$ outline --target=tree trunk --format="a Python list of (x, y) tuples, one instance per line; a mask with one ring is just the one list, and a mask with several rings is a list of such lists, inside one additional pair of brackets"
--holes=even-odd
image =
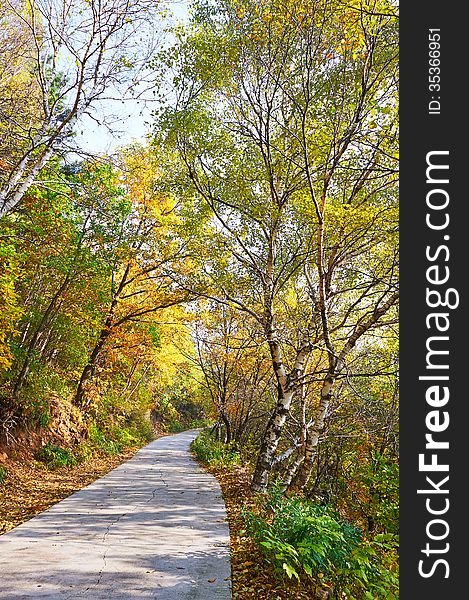
[[(387, 298), (387, 300), (381, 305), (377, 305), (371, 314), (364, 319), (358, 322), (353, 331), (347, 340), (337, 358), (330, 356), (330, 363), (329, 370), (322, 387), (320, 402), (314, 418), (314, 424), (309, 433), (305, 451), (305, 457), (298, 475), (294, 484), (295, 489), (302, 489), (307, 483), (311, 475), (313, 467), (314, 459), (320, 435), (323, 430), (327, 411), (333, 396), (333, 388), (338, 375), (341, 373), (345, 366), (345, 362), (346, 358), (353, 348), (360, 337), (378, 323), (381, 318), (397, 301), (399, 296), (398, 291)], [(328, 331), (327, 326), (325, 322), (324, 331)], [(333, 349), (329, 342), (327, 346)]]
[(304, 460), (302, 461), (300, 469), (292, 487), (299, 490), (303, 489), (308, 482), (312, 472), (314, 464), (314, 460), (319, 439), (324, 427), (327, 411), (333, 396), (333, 389), (335, 378), (330, 374), (323, 384), (321, 391), (321, 397), (319, 405), (314, 418), (314, 422), (308, 434), (305, 449)]
[(71, 280), (71, 276), (69, 273), (65, 278), (59, 289), (50, 301), (29, 343), (25, 359), (13, 389), (13, 397), (17, 398), (21, 389), (24, 384), (29, 373), (36, 349), (42, 333), (50, 322), (58, 301), (68, 286)]
[(224, 412), (221, 412), (220, 416), (225, 426), (225, 436), (224, 441), (225, 445), (230, 443), (232, 439), (231, 426), (230, 422), (228, 418)]
[(87, 404), (85, 400), (87, 385), (93, 377), (95, 373), (98, 359), (105, 344), (111, 332), (112, 322), (112, 315), (109, 315), (106, 321), (105, 325), (101, 331), (99, 338), (89, 358), (88, 362), (84, 368), (79, 382), (73, 404), (80, 408), (85, 408)]
[(269, 476), (274, 464), (275, 453), (279, 443), (282, 430), (290, 410), (293, 394), (291, 390), (285, 393), (279, 386), (278, 395), (278, 401), (276, 407), (269, 420), (264, 434), (251, 486), (252, 491), (265, 492), (268, 486)]
[(283, 478), (283, 487), (284, 491), (289, 488), (305, 457), (305, 449), (308, 431), (306, 420), (306, 390), (304, 384), (302, 384), (301, 403), (301, 430), (298, 442), (298, 451), (296, 457), (288, 467)]
[[(271, 311), (267, 311), (265, 330), (270, 352), (273, 368), (277, 382), (277, 403), (275, 408), (268, 421), (261, 445), (251, 485), (251, 490), (259, 492), (265, 492), (267, 488), (269, 480), (269, 476), (274, 464), (275, 455), (280, 439), (281, 433), (287, 417), (289, 413), (293, 396), (293, 391), (289, 389), (288, 378), (285, 367), (283, 363), (281, 349), (277, 339), (274, 324), (273, 315)], [(266, 299), (266, 307), (268, 302)]]
[(127, 284), (127, 280), (130, 270), (130, 264), (127, 264), (117, 289), (113, 296), (104, 325), (97, 342), (82, 373), (73, 403), (80, 408), (84, 408), (87, 404), (85, 401), (86, 389), (87, 385), (93, 377), (95, 373), (97, 362), (102, 350), (111, 334), (114, 323), (114, 314), (121, 294)]
[(22, 182), (20, 181), (27, 169), (29, 162), (29, 151), (24, 157), (17, 167), (16, 171), (10, 180), (0, 192), (0, 218), (4, 216), (15, 208), (25, 194), (34, 182), (36, 177), (52, 155), (54, 151), (54, 147), (52, 143), (45, 151)]
[(281, 350), (271, 321), (267, 329), (267, 335), (274, 371), (277, 381), (278, 398), (276, 406), (268, 422), (263, 438), (251, 486), (252, 491), (265, 492), (268, 485), (270, 473), (274, 465), (276, 452), (284, 425), (289, 414), (294, 394), (304, 373), (310, 353), (312, 348), (307, 337), (303, 341), (297, 353), (293, 369), (287, 374), (282, 358)]

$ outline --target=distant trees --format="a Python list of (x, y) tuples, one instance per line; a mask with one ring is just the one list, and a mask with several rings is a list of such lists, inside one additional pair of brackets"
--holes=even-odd
[(11, 306), (8, 327), (2, 329), (5, 359), (0, 380), (0, 419), (4, 430), (32, 421), (47, 425), (50, 417), (49, 404), (52, 398), (75, 404), (82, 414), (98, 420), (104, 428), (136, 418), (150, 426), (150, 410), (158, 405), (160, 395), (178, 378), (180, 389), (194, 385), (176, 371), (188, 363), (179, 348), (189, 351), (190, 341), (185, 325), (186, 313), (180, 306), (190, 298), (186, 292), (176, 289), (166, 272), (187, 269), (180, 219), (175, 208), (175, 199), (158, 188), (159, 169), (152, 152), (135, 146), (121, 153), (120, 169), (102, 161), (93, 161), (62, 168), (62, 182), (53, 181), (41, 190), (32, 186), (23, 200), (21, 213), (3, 217), (3, 235), (11, 234), (8, 251), (15, 264), (16, 286), (0, 279), (5, 305), (8, 298)]
[(268, 402), (264, 399), (271, 394), (272, 379), (267, 352), (262, 346), (256, 332), (255, 324), (248, 320), (241, 321), (238, 314), (224, 305), (218, 305), (212, 302), (202, 312), (202, 317), (192, 327), (192, 334), (195, 341), (196, 351), (193, 360), (200, 368), (202, 385), (207, 391), (217, 419), (216, 426), (224, 431), (223, 439), (225, 443), (234, 442), (238, 444), (244, 444), (261, 423), (268, 409)]

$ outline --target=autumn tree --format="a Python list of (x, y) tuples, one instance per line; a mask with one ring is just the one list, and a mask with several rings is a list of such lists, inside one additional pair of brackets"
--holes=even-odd
[[(100, 277), (107, 277), (110, 240), (114, 238), (114, 229), (128, 204), (118, 183), (109, 166), (96, 164), (81, 164), (64, 171), (62, 184), (56, 183), (43, 193), (36, 189), (30, 190), (25, 201), (26, 213), (21, 219), (11, 219), (18, 233), (17, 253), (24, 257), (25, 275), (18, 281), (17, 288), (23, 299), (24, 317), (18, 324), (20, 338), (16, 343), (19, 368), (13, 379), (12, 395), (18, 397), (29, 375), (32, 365), (48, 353), (51, 345), (57, 347), (56, 327), (68, 312), (70, 328), (75, 317), (89, 319), (82, 314), (89, 304), (82, 295), (90, 280), (99, 288)], [(33, 255), (28, 252), (31, 246), (37, 250)]]
[(179, 218), (175, 208), (175, 198), (158, 190), (158, 179), (161, 175), (160, 167), (153, 153), (142, 147), (135, 146), (122, 155), (122, 184), (125, 188), (128, 201), (126, 210), (121, 216), (121, 220), (117, 225), (117, 242), (112, 249), (109, 262), (110, 272), (107, 294), (107, 304), (99, 334), (91, 347), (88, 360), (80, 376), (74, 402), (82, 408), (87, 406), (86, 390), (95, 373), (104, 349), (114, 334), (126, 324), (137, 322), (156, 312), (191, 300), (194, 295), (175, 287), (170, 273), (187, 270), (185, 242), (180, 233)]
[[(302, 387), (312, 353), (320, 353), (318, 377), (321, 381), (297, 467), (296, 486), (303, 487), (310, 477), (313, 459), (340, 376), (350, 373), (350, 360), (357, 348), (370, 342), (377, 329), (394, 322), (397, 299), (396, 222), (396, 82), (397, 46), (394, 7), (386, 4), (383, 10), (362, 10), (361, 5), (327, 1), (302, 3), (272, 0), (260, 3), (226, 1), (220, 6), (199, 2), (192, 27), (180, 33), (178, 46), (166, 54), (166, 65), (174, 69), (175, 102), (160, 113), (159, 124), (168, 145), (178, 149), (191, 189), (210, 211), (216, 233), (211, 237), (218, 250), (206, 259), (205, 282), (185, 282), (188, 288), (197, 284), (199, 292), (240, 310), (258, 323), (270, 352), (272, 371), (276, 381), (277, 399), (266, 424), (253, 479), (253, 490), (265, 490), (275, 461), (276, 452), (293, 403)], [(301, 290), (302, 303), (294, 323), (286, 321), (282, 308), (293, 288)]]
[(34, 39), (25, 19), (27, 11), (25, 3), (21, 0), (16, 0), (11, 2), (3, 3), (0, 9), (0, 24), (2, 32), (0, 43), (0, 180), (3, 184), (14, 162), (19, 160), (24, 142), (24, 128), (35, 126), (41, 109), (39, 88), (36, 81), (31, 57), (34, 49)]
[(13, 359), (9, 342), (9, 338), (15, 331), (15, 325), (21, 314), (21, 309), (19, 305), (17, 292), (15, 288), (15, 283), (19, 273), (19, 262), (16, 254), (14, 245), (9, 237), (13, 235), (13, 230), (6, 230), (0, 240), (0, 351), (0, 369), (4, 369), (10, 367)]
[[(6, 0), (0, 13), (0, 19), (6, 33), (1, 42), (4, 50), (0, 62), (0, 217), (16, 207), (54, 153), (71, 149), (74, 127), (83, 115), (94, 116), (93, 110), (99, 101), (112, 97), (128, 98), (139, 79), (139, 73), (153, 44), (155, 11), (157, 3), (152, 0), (78, 0)], [(135, 41), (138, 37), (140, 41), (137, 48)]]
[[(75, 414), (86, 415), (87, 423), (105, 433), (115, 431), (129, 419), (150, 430), (150, 411), (161, 405), (164, 418), (171, 412), (176, 420), (178, 412), (162, 400), (177, 378), (181, 395), (193, 385), (180, 376), (188, 364), (182, 353), (189, 354), (192, 342), (185, 326), (187, 316), (183, 304), (190, 296), (176, 287), (168, 272), (188, 269), (184, 239), (186, 228), (176, 208), (176, 198), (158, 188), (161, 168), (153, 149), (135, 146), (122, 152), (119, 168), (104, 159), (54, 167), (54, 178), (47, 181), (48, 170), (42, 172), (44, 186), (30, 188), (24, 198), (22, 211), (11, 213), (3, 218), (3, 231), (9, 236), (1, 264), (5, 266), (5, 278), (0, 277), (1, 300), (5, 309), (2, 325), (2, 360), (0, 380), (0, 420), (5, 434), (11, 437), (13, 428), (29, 423), (49, 423), (51, 404), (69, 407), (75, 398)], [(11, 274), (17, 278), (14, 288)], [(187, 409), (197, 411), (192, 403)]]
[(223, 441), (227, 444), (233, 441), (239, 444), (255, 429), (268, 409), (262, 399), (272, 393), (272, 380), (268, 357), (262, 346), (260, 336), (256, 334), (256, 327), (252, 328), (253, 323), (240, 318), (236, 310), (231, 310), (225, 305), (210, 302), (204, 309), (199, 311), (198, 320), (191, 326), (196, 350), (194, 360), (201, 371), (203, 387), (208, 391), (216, 417), (216, 426), (222, 426), (224, 431)]

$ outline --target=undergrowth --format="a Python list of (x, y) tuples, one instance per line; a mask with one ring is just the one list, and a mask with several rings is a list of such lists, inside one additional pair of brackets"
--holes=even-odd
[[(278, 579), (302, 581), (315, 593), (327, 590), (330, 598), (338, 600), (396, 600), (398, 596), (398, 578), (397, 537), (391, 534), (379, 534), (367, 539), (356, 525), (344, 519), (332, 506), (316, 504), (299, 496), (285, 496), (280, 486), (274, 486), (268, 494), (258, 497), (256, 507), (250, 510), (242, 509), (239, 515), (240, 535), (247, 535), (258, 547), (263, 557), (273, 567), (273, 572)], [(226, 444), (216, 439), (207, 428), (190, 444), (193, 452), (203, 463), (229, 471), (240, 462), (240, 456), (233, 444)]]
[(41, 448), (37, 454), (37, 458), (48, 466), (48, 468), (52, 470), (64, 467), (71, 467), (76, 466), (77, 460), (74, 456), (72, 451), (66, 448), (61, 447), (48, 442)]
[(191, 449), (202, 462), (216, 467), (221, 466), (229, 468), (239, 463), (240, 459), (240, 454), (235, 448), (234, 444), (225, 444), (214, 437), (207, 428), (195, 438), (191, 444)]
[(332, 598), (354, 600), (389, 600), (398, 598), (398, 584), (396, 542), (394, 536), (387, 534), (376, 535), (373, 539), (367, 540), (355, 525), (342, 519), (332, 507), (318, 505), (298, 497), (285, 497), (279, 488), (275, 486), (267, 496), (260, 499), (259, 511), (243, 511), (241, 515), (246, 527), (246, 533), (254, 538), (266, 560), (273, 566), (278, 576), (286, 575), (291, 579), (309, 578), (313, 587), (329, 589)]
[(4, 483), (8, 476), (8, 469), (2, 466), (0, 466), (0, 485)]
[(64, 467), (73, 468), (78, 464), (87, 461), (97, 454), (112, 456), (117, 455), (129, 448), (146, 444), (154, 439), (154, 435), (150, 425), (146, 427), (129, 426), (127, 427), (111, 426), (107, 428), (100, 428), (95, 423), (91, 423), (88, 428), (88, 435), (81, 443), (68, 447), (64, 447), (53, 441), (48, 441), (36, 454), (36, 458), (45, 464), (51, 470)]

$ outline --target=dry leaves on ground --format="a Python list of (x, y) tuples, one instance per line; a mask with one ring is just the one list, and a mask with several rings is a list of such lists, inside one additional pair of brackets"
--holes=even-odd
[(0, 534), (8, 531), (31, 518), (76, 491), (91, 483), (132, 456), (138, 448), (130, 448), (117, 455), (104, 455), (95, 457), (73, 468), (64, 467), (51, 472), (43, 463), (32, 460), (10, 460), (2, 462), (5, 473), (4, 479), (0, 486)]
[(226, 506), (230, 530), (231, 546), (232, 580), (233, 600), (316, 600), (316, 596), (307, 582), (298, 582), (289, 579), (285, 576), (280, 579), (274, 575), (273, 568), (264, 559), (254, 541), (244, 534), (244, 527), (241, 517), (242, 510), (256, 510), (255, 496), (250, 490), (249, 486), (251, 475), (246, 468), (234, 466), (232, 469), (205, 467), (215, 475), (221, 486)]

